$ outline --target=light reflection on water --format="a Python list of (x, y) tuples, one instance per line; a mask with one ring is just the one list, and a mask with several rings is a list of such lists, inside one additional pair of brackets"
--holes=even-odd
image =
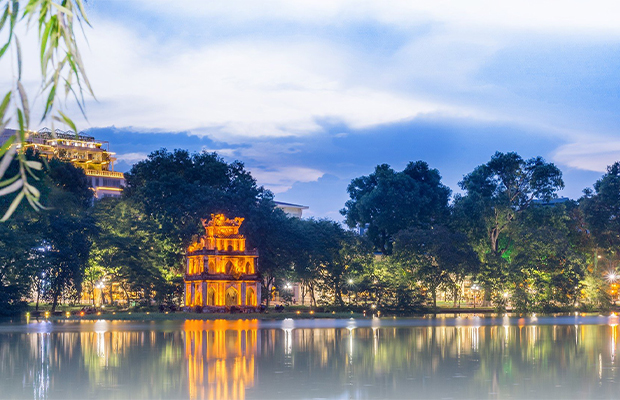
[(297, 320), (271, 321), (241, 320), (141, 322), (102, 321), (53, 323), (32, 321), (28, 324), (0, 324), (0, 398), (189, 398), (193, 399), (318, 398), (617, 398), (620, 389), (616, 356), (618, 336), (618, 317), (540, 317), (534, 322), (532, 318), (478, 317), (400, 320)]

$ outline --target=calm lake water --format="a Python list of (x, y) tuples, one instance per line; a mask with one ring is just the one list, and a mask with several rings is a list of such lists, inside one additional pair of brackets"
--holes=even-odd
[(494, 399), (499, 398), (620, 398), (620, 372), (617, 365), (618, 317), (561, 317), (513, 318), (468, 316), (463, 318), (354, 320), (206, 321), (124, 322), (117, 321), (31, 322), (27, 324), (0, 324), (0, 398), (60, 399), (77, 398), (303, 399), (325, 398), (336, 399), (399, 398), (427, 399), (468, 398)]

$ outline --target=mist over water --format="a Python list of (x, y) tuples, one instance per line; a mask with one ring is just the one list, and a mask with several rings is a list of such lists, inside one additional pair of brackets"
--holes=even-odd
[(617, 398), (620, 388), (616, 356), (618, 340), (618, 318), (604, 316), (532, 317), (469, 317), (458, 318), (301, 320), (266, 321), (244, 320), (128, 322), (114, 321), (31, 322), (27, 324), (0, 324), (0, 398), (60, 399), (73, 398), (311, 399), (316, 398), (354, 399), (381, 398), (482, 398), (486, 399), (545, 398)]

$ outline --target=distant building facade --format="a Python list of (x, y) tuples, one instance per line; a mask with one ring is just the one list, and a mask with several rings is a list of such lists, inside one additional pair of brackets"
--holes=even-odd
[(303, 211), (310, 207), (306, 206), (290, 203), (274, 201), (276, 207), (282, 209), (288, 216), (292, 217), (301, 218)]
[[(83, 169), (95, 193), (95, 198), (114, 197), (119, 197), (125, 184), (124, 173), (114, 171), (114, 153), (109, 151), (108, 142), (104, 141), (97, 141), (94, 137), (78, 134), (72, 131), (51, 130), (46, 127), (40, 130), (28, 132), (25, 148), (31, 148), (47, 159), (56, 158), (70, 162), (75, 166)], [(7, 141), (11, 136), (15, 134), (15, 130), (7, 129), (0, 134), (0, 145)]]
[(212, 214), (209, 221), (203, 219), (203, 224), (206, 234), (188, 248), (186, 269), (184, 277), (185, 287), (185, 307), (201, 307), (206, 311), (210, 311), (234, 306), (244, 309), (250, 309), (258, 307), (261, 297), (261, 283), (258, 275), (257, 264), (258, 254), (256, 250), (247, 250), (245, 237), (238, 232), (244, 218), (227, 219), (223, 214)]

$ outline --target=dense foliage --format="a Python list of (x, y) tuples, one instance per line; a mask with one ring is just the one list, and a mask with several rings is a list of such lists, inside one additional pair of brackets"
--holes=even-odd
[[(394, 313), (409, 313), (438, 306), (440, 300), (453, 307), (475, 300), (499, 309), (510, 307), (518, 311), (541, 311), (606, 308), (617, 294), (616, 278), (620, 241), (620, 162), (613, 165), (580, 200), (557, 199), (557, 191), (564, 186), (559, 168), (539, 158), (525, 160), (515, 153), (496, 153), (489, 162), (477, 167), (460, 182), (463, 192), (450, 201), (450, 190), (442, 184), (439, 172), (420, 160), (397, 172), (382, 164), (370, 175), (354, 179), (348, 189), (351, 198), (342, 211), (349, 226), (365, 233), (360, 234), (333, 221), (290, 218), (274, 205), (272, 193), (259, 186), (241, 162), (228, 163), (215, 154), (161, 149), (135, 165), (127, 175), (127, 187), (122, 198), (107, 198), (94, 201), (83, 172), (70, 164), (54, 160), (37, 175), (36, 187), (47, 208), (38, 212), (22, 204), (11, 220), (0, 225), (0, 313), (6, 314), (24, 309), (26, 302), (49, 302), (55, 309), (60, 302), (76, 303), (84, 293), (93, 302), (98, 288), (106, 305), (120, 298), (124, 304), (141, 303), (166, 305), (181, 304), (185, 248), (203, 232), (201, 220), (218, 213), (245, 218), (241, 231), (248, 239), (248, 247), (259, 249), (259, 268), (266, 305), (275, 294), (282, 301), (291, 301), (291, 282), (299, 285), (302, 303), (308, 306), (382, 310)], [(0, 206), (8, 206), (9, 199), (3, 197)], [(34, 154), (28, 154), (29, 159), (40, 162)], [(20, 168), (16, 161), (9, 168)]]

